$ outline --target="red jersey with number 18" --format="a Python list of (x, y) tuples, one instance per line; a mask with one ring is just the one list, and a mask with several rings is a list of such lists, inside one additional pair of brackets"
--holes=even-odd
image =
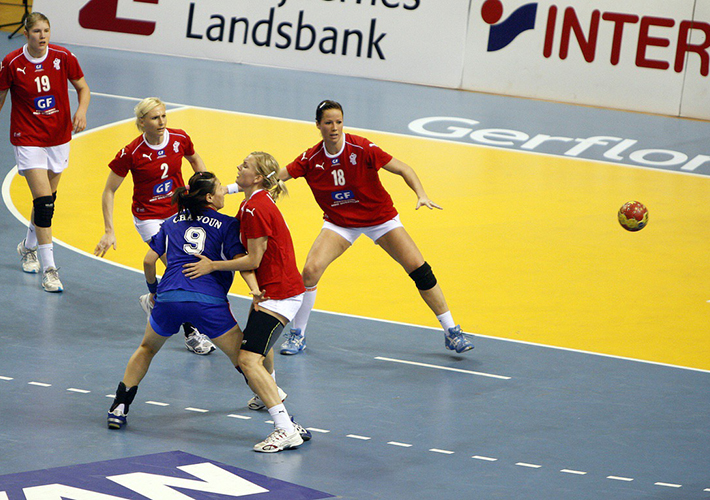
[(237, 217), (240, 222), (240, 238), (243, 246), (249, 251), (248, 240), (264, 237), (268, 238), (266, 251), (263, 256), (260, 265), (255, 271), (257, 281), (261, 290), (266, 290), (266, 297), (275, 300), (281, 300), (298, 295), (305, 292), (303, 281), (296, 264), (295, 253), (290, 232), (282, 215), (270, 194), (264, 190), (260, 190), (253, 193), (251, 197), (242, 202)]
[(191, 156), (195, 154), (194, 146), (189, 136), (183, 130), (167, 128), (164, 133), (164, 141), (159, 145), (150, 145), (142, 135), (120, 150), (109, 164), (109, 168), (120, 177), (126, 177), (129, 172), (132, 174), (134, 187), (133, 194), (132, 211), (135, 217), (141, 220), (156, 219), (165, 219), (177, 213), (177, 206), (171, 204), (171, 199), (175, 189), (184, 185), (182, 174), (182, 160), (184, 156)]
[(336, 155), (329, 155), (322, 141), (305, 152), (286, 167), (289, 174), (292, 178), (304, 177), (312, 191), (316, 201), (324, 212), (324, 219), (342, 227), (362, 227), (378, 225), (388, 221), (395, 217), (397, 213), (390, 196), (381, 184), (378, 171), (392, 160), (392, 156), (365, 138), (350, 134), (345, 134), (343, 147)]
[(49, 44), (44, 57), (35, 59), (27, 52), (27, 45), (8, 54), (0, 65), (0, 91), (10, 89), (12, 102), (11, 121), (11, 143), (16, 146), (51, 147), (67, 143), (71, 140), (72, 124), (70, 104), (68, 93), (68, 80), (79, 80), (84, 76), (77, 59), (70, 51), (57, 45)]

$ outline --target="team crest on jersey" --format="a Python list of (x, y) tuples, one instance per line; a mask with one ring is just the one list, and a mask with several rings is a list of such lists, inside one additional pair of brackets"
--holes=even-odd
[(175, 141), (173, 144), (173, 149), (175, 153), (178, 153), (179, 151), (179, 147), (180, 145), (179, 141)]
[(334, 158), (333, 160), (332, 158), (331, 165), (339, 165), (340, 163), (340, 162), (339, 158)]
[(160, 150), (159, 152), (158, 150), (157, 158), (161, 158), (166, 156), (165, 150)]
[(60, 65), (61, 61), (59, 58), (55, 58), (53, 62), (53, 63), (55, 70), (60, 70)]
[(43, 71), (43, 67), (41, 63), (40, 64), (36, 64), (35, 66), (35, 70), (38, 71)]
[(352, 153), (349, 158), (352, 165), (356, 165), (357, 163), (357, 157), (356, 153)]

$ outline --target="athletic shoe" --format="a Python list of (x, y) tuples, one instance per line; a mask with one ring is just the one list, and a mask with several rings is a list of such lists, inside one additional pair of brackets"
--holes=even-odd
[(127, 425), (127, 418), (125, 413), (118, 407), (112, 411), (114, 412), (108, 411), (107, 421), (108, 427), (110, 429), (120, 429), (126, 425)]
[(295, 428), (303, 440), (305, 442), (311, 440), (312, 436), (311, 432), (296, 422), (294, 420), (293, 416), (291, 416), (291, 420)]
[(208, 355), (215, 350), (215, 346), (206, 335), (200, 333), (194, 326), (191, 331), (185, 336), (185, 345), (188, 350), (199, 355)]
[(461, 329), (460, 325), (448, 329), (448, 332), (445, 333), (445, 347), (450, 350), (454, 350), (458, 353), (462, 353), (470, 350), (474, 348), (473, 344), (467, 339)]
[(45, 291), (49, 292), (58, 293), (63, 292), (63, 286), (59, 278), (58, 269), (54, 267), (49, 267), (43, 272), (42, 285)]
[(17, 245), (17, 251), (21, 258), (21, 266), (23, 271), (27, 273), (36, 274), (40, 272), (40, 264), (37, 255), (37, 246), (33, 249), (29, 249), (25, 247), (25, 241), (24, 239)]
[(306, 349), (305, 335), (301, 333), (301, 329), (295, 328), (290, 330), (285, 342), (281, 346), (280, 354), (285, 355), (292, 355), (297, 354), (302, 351)]
[[(248, 402), (247, 406), (250, 410), (254, 410), (256, 411), (261, 410), (265, 408), (265, 404), (258, 395), (254, 394), (252, 398)], [(287, 395), (281, 388), (277, 386), (279, 396), (282, 402), (286, 399)]]
[(139, 304), (146, 314), (148, 318), (150, 317), (152, 310), (154, 306), (150, 299), (150, 294), (144, 294), (139, 297)]
[(285, 430), (277, 427), (265, 440), (257, 444), (253, 447), (254, 451), (268, 453), (275, 453), (286, 449), (295, 448), (301, 445), (304, 441), (297, 429), (296, 429), (290, 434)]

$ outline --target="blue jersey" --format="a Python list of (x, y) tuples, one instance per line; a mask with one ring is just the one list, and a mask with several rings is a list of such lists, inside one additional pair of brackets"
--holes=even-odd
[(216, 271), (192, 280), (183, 274), (183, 264), (197, 262), (196, 254), (201, 254), (212, 260), (228, 260), (247, 252), (239, 240), (240, 228), (237, 218), (222, 214), (212, 209), (208, 209), (194, 220), (187, 210), (165, 220), (159, 231), (149, 242), (149, 247), (159, 255), (166, 254), (167, 268), (158, 286), (158, 296), (166, 292), (175, 291), (183, 291), (220, 298), (225, 301), (233, 280), (234, 273), (230, 271)]

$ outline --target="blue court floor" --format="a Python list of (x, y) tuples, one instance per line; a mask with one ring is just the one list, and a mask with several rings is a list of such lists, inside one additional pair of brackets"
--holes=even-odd
[[(128, 359), (139, 343), (146, 320), (136, 300), (145, 287), (141, 274), (86, 257), (56, 244), (55, 252), (67, 291), (59, 296), (41, 291), (36, 277), (21, 273), (15, 249), (26, 229), (4, 206), (0, 208), (0, 304), (0, 498), (21, 499), (24, 473), (65, 467), (46, 481), (75, 483), (74, 466), (177, 451), (349, 500), (388, 499), (507, 499), (553, 500), (710, 499), (710, 373), (480, 336), (474, 351), (460, 356), (444, 350), (439, 330), (322, 312), (312, 314), (308, 352), (294, 357), (277, 356), (278, 383), (289, 393), (288, 409), (315, 437), (297, 450), (270, 455), (254, 453), (250, 447), (269, 433), (268, 413), (249, 411), (245, 405), (251, 394), (223, 354), (198, 357), (188, 353), (179, 339), (171, 339), (155, 359), (131, 409), (129, 426), (122, 432), (108, 431), (105, 420), (110, 399)], [(93, 91), (89, 127), (97, 127), (130, 117), (136, 98), (157, 94), (170, 102), (308, 121), (314, 104), (329, 95), (349, 104), (347, 125), (404, 134), (415, 117), (474, 115), (498, 126), (522, 130), (530, 126), (584, 138), (602, 121), (619, 135), (699, 154), (707, 151), (708, 123), (376, 81), (73, 46)], [(0, 116), (0, 174), (3, 179), (15, 164), (9, 138), (9, 99)], [(246, 319), (248, 301), (233, 296), (233, 308), (240, 323)], [(166, 473), (174, 464), (156, 459), (148, 463), (151, 473)], [(0, 36), (0, 52), (5, 55), (23, 41)], [(229, 498), (181, 489), (186, 498)], [(86, 193), (94, 210), (101, 193)], [(298, 498), (287, 491), (272, 498)], [(265, 492), (243, 498), (266, 498)]]

